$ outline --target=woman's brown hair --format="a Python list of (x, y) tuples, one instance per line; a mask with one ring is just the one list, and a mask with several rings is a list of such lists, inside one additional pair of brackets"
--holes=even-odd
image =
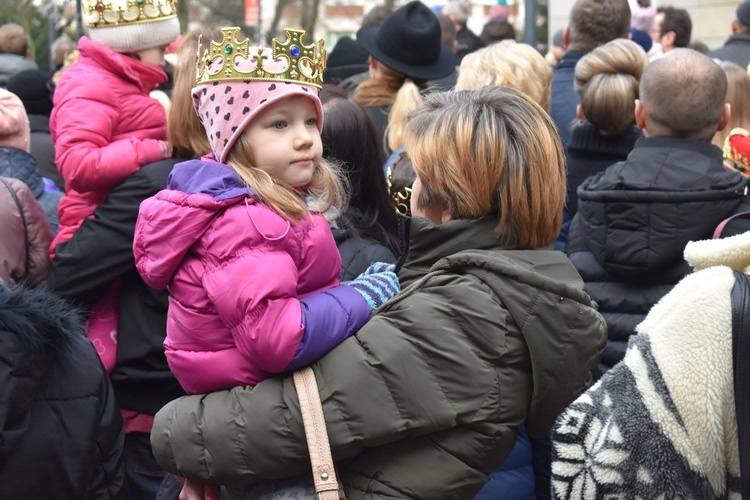
[(199, 36), (201, 36), (201, 50), (205, 50), (214, 37), (212, 31), (205, 29), (190, 32), (184, 36), (179, 45), (177, 53), (178, 57), (174, 73), (174, 82), (171, 108), (168, 118), (168, 128), (167, 137), (175, 149), (175, 156), (179, 158), (197, 158), (212, 151), (204, 128), (199, 120), (193, 105), (191, 88), (195, 85), (195, 67)]
[(410, 114), (405, 135), (406, 147), (422, 185), (420, 196), (416, 201), (420, 207), (432, 205), (448, 211), (453, 219), (463, 218), (476, 219), (491, 216), (499, 221), (494, 231), (499, 243), (512, 248), (531, 248), (550, 245), (556, 238), (561, 228), (563, 204), (566, 192), (566, 182), (563, 149), (554, 125), (546, 112), (528, 96), (510, 88), (488, 86), (476, 91), (435, 93), (426, 97), (423, 105)]

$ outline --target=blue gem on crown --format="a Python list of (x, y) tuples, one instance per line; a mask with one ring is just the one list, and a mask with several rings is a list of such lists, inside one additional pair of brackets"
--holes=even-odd
[(290, 52), (293, 57), (298, 57), (300, 54), (300, 49), (298, 46), (294, 45), (293, 44), (290, 48)]

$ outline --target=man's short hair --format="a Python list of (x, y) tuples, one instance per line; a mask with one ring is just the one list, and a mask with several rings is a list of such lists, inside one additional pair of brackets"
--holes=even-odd
[(569, 16), (570, 46), (573, 50), (589, 51), (612, 40), (619, 38), (627, 38), (630, 29), (631, 11), (627, 0), (577, 0), (573, 6)]
[(651, 122), (659, 135), (705, 140), (711, 140), (721, 119), (726, 98), (727, 78), (720, 66), (710, 58), (691, 49), (674, 49), (664, 56), (650, 63), (641, 77), (639, 94), (647, 120), (647, 131)]
[(692, 28), (692, 23), (688, 12), (684, 9), (680, 9), (669, 6), (667, 7), (661, 7), (656, 11), (663, 14), (663, 21), (660, 30), (660, 38), (671, 31), (675, 33), (674, 48), (684, 48), (689, 46)]
[(0, 27), (0, 53), (17, 54), (15, 55), (26, 56), (29, 48), (29, 40), (28, 36), (24, 30), (20, 25), (13, 23), (6, 23)]
[(76, 48), (76, 45), (74, 41), (66, 35), (57, 38), (52, 44), (51, 48), (53, 56), (53, 60), (56, 64), (63, 65), (66, 56)]

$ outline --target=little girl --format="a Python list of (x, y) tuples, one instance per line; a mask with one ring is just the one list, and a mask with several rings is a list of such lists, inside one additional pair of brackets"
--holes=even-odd
[[(349, 284), (339, 284), (340, 258), (328, 224), (322, 214), (335, 204), (341, 207), (342, 190), (335, 172), (321, 157), (322, 108), (317, 93), (325, 59), (322, 45), (316, 47), (312, 80), (286, 73), (286, 82), (274, 74), (285, 72), (286, 57), (274, 60), (270, 49), (249, 47), (249, 54), (263, 61), (261, 69), (235, 41), (240, 28), (225, 28), (221, 54), (233, 54), (239, 71), (228, 77), (223, 58), (205, 66), (199, 61), (199, 83), (193, 90), (194, 103), (212, 145), (213, 155), (176, 165), (170, 176), (167, 189), (142, 203), (134, 240), (135, 263), (145, 282), (156, 288), (169, 287), (170, 299), (165, 346), (169, 366), (187, 393), (209, 392), (241, 385), (253, 385), (274, 374), (310, 364), (359, 329), (367, 321), (372, 311), (400, 291), (396, 274), (377, 264)], [(287, 32), (299, 37), (304, 32)]]
[[(116, 0), (105, 5), (95, 0), (84, 0), (83, 5), (84, 19), (89, 27), (90, 38), (84, 36), (78, 41), (79, 58), (62, 76), (54, 92), (54, 106), (50, 119), (50, 134), (55, 143), (55, 163), (65, 182), (65, 193), (58, 204), (59, 230), (51, 245), (50, 252), (53, 257), (58, 245), (67, 242), (85, 219), (92, 216), (96, 207), (102, 203), (110, 190), (144, 165), (171, 157), (172, 146), (166, 141), (166, 116), (163, 107), (148, 95), (156, 86), (167, 81), (167, 76), (162, 68), (164, 47), (179, 36), (179, 22), (176, 16), (175, 0), (147, 0), (141, 8), (126, 5), (125, 0)], [(87, 328), (88, 334), (109, 372), (114, 367), (115, 359), (118, 311), (118, 288), (115, 284), (92, 309)], [(125, 14), (116, 15), (120, 6)]]

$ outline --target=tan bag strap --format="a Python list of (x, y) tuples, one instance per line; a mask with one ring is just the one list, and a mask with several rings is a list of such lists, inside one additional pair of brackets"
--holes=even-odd
[(315, 490), (320, 500), (338, 500), (344, 497), (342, 488), (337, 478), (332, 456), (317, 382), (312, 368), (308, 367), (293, 373), (293, 379), (298, 395), (303, 423), (311, 461)]

